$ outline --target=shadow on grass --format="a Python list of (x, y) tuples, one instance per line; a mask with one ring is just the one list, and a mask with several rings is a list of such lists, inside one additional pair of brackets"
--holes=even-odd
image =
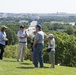
[(21, 63), (19, 64), (28, 65), (32, 65), (32, 63), (27, 63), (23, 62), (25, 63)]
[[(16, 67), (19, 69), (36, 69), (34, 67), (24, 66), (26, 67), (22, 66), (20, 67)], [(48, 67), (42, 67), (45, 69), (50, 68)]]
[(15, 60), (4, 60), (2, 61), (9, 62), (18, 62)]
[[(19, 64), (26, 65), (33, 65), (33, 63), (21, 63)], [(46, 68), (50, 68), (46, 66), (42, 67), (46, 69)], [(33, 67), (28, 67), (31, 68)]]
[(44, 65), (45, 70), (47, 68), (50, 68), (45, 66)]
[(34, 67), (16, 67), (19, 69), (34, 69)]

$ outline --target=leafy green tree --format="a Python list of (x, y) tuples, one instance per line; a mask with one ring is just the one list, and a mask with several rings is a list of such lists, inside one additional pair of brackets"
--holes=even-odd
[(74, 34), (74, 29), (71, 25), (71, 27), (68, 27), (66, 31), (67, 34), (72, 35)]
[(18, 42), (17, 35), (14, 31), (8, 28), (6, 32), (7, 34), (8, 41), (8, 45), (12, 45), (17, 43)]

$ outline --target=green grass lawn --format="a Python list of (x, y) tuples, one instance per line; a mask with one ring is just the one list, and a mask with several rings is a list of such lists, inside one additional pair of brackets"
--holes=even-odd
[(0, 60), (0, 75), (76, 75), (76, 68), (70, 67), (60, 66), (56, 66), (55, 69), (53, 69), (49, 68), (50, 64), (44, 64), (45, 67), (43, 68), (34, 68), (32, 62), (28, 61), (30, 60), (26, 60), (23, 62), (16, 62), (16, 59), (14, 59), (4, 58), (4, 60)]

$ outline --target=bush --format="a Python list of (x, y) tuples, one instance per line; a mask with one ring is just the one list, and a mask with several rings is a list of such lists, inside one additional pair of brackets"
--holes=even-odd
[[(54, 34), (56, 42), (56, 47), (55, 58), (55, 62), (56, 64), (61, 63), (61, 65), (70, 66), (74, 66), (75, 68), (76, 64), (75, 65), (76, 61), (76, 37), (72, 35), (69, 35), (65, 33), (57, 32), (51, 32)], [(48, 42), (46, 40), (45, 44), (45, 48), (44, 46), (43, 52), (44, 62), (49, 62), (48, 55), (49, 54), (45, 51), (47, 47)]]
[(63, 64), (61, 65), (70, 66), (76, 66), (75, 61), (76, 63), (76, 58), (75, 60), (76, 56), (76, 37), (72, 35), (69, 35), (65, 33), (55, 33), (54, 36), (55, 34), (56, 43), (57, 47), (56, 45), (56, 64), (59, 63)]
[[(72, 35), (69, 35), (65, 33), (57, 32), (51, 32), (54, 34), (56, 42), (56, 47), (55, 58), (55, 62), (56, 64), (61, 63), (61, 65), (70, 66), (74, 66), (75, 68), (76, 64), (75, 65), (76, 61), (76, 37)], [(16, 58), (18, 54), (18, 45), (8, 45), (10, 46), (6, 46), (4, 55), (5, 57), (9, 57)], [(43, 51), (44, 62), (45, 62), (49, 63), (49, 59), (48, 54), (46, 51), (48, 42), (46, 39), (45, 44)], [(25, 59), (29, 59), (31, 47), (29, 42), (27, 52), (25, 55)], [(31, 39), (30, 37), (29, 40)]]
[[(4, 54), (4, 57), (13, 58), (17, 58), (18, 52), (18, 45), (8, 45), (10, 46), (6, 46)], [(30, 50), (27, 48), (25, 55), (25, 59), (29, 59), (30, 57), (29, 58), (30, 54)]]
[(16, 58), (18, 54), (18, 45), (8, 45), (10, 46), (6, 46), (4, 54), (4, 57), (7, 57)]

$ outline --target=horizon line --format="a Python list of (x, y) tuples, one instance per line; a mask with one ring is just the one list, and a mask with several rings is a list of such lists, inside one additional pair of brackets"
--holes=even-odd
[(62, 12), (50, 12), (52, 13), (48, 12), (50, 13), (43, 12), (45, 13), (37, 12), (26, 12), (28, 13), (24, 12), (0, 12), (1, 13), (14, 14), (76, 14), (76, 13), (72, 13)]

